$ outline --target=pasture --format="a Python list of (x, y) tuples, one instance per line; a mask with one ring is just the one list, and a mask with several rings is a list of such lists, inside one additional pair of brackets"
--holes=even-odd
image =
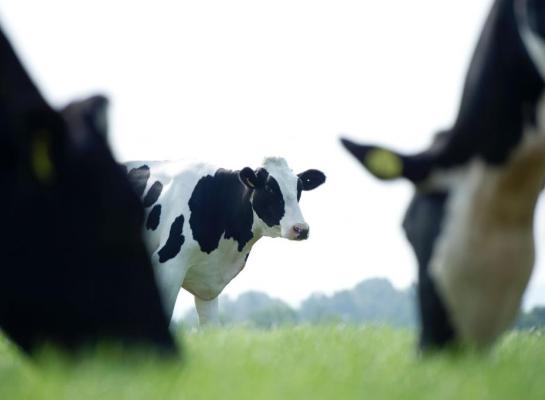
[(106, 346), (95, 349), (81, 361), (69, 359), (50, 349), (44, 349), (34, 362), (16, 351), (4, 338), (0, 338), (0, 399), (192, 399), (503, 399), (545, 399), (545, 336), (540, 332), (508, 333), (494, 351), (487, 354), (441, 354), (421, 360), (414, 351), (414, 335), (411, 331), (395, 330), (387, 327), (319, 326), (315, 327), (288, 327), (267, 331), (251, 330), (243, 328), (221, 329), (183, 335), (184, 362), (164, 362), (145, 354), (124, 355), (113, 347)]

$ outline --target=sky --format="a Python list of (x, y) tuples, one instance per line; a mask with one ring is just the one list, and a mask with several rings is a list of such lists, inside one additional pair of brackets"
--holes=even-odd
[[(386, 145), (405, 152), (417, 151), (427, 146), (434, 132), (450, 125), (455, 117), (466, 68), (492, 0), (393, 0), (373, 1), (351, 0), (250, 0), (148, 1), (0, 0), (0, 22), (38, 85), (52, 105), (61, 106), (72, 99), (102, 92), (110, 98), (111, 145), (118, 161), (194, 158), (233, 168), (256, 167), (265, 156), (284, 156), (295, 173), (311, 168), (321, 169), (327, 176), (326, 185), (302, 195), (301, 206), (310, 228), (310, 239), (302, 242), (263, 238), (254, 246), (245, 269), (223, 291), (232, 296), (248, 290), (260, 290), (295, 305), (314, 292), (330, 293), (352, 287), (367, 277), (387, 277), (398, 287), (408, 287), (416, 278), (416, 261), (399, 225), (413, 189), (407, 182), (380, 183), (370, 176), (339, 146), (338, 137), (342, 134), (354, 139)], [(537, 264), (525, 300), (526, 307), (545, 302), (545, 259), (541, 255), (545, 241), (545, 205), (540, 201), (536, 220)], [(186, 294), (179, 296), (176, 316), (193, 305), (192, 297)]]

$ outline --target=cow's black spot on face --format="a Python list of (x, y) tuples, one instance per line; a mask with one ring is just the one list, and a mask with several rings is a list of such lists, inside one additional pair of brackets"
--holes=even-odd
[(259, 218), (263, 220), (269, 227), (275, 226), (280, 224), (280, 221), (284, 215), (285, 211), (285, 204), (281, 190), (275, 178), (270, 175), (268, 175), (264, 186), (255, 190), (253, 201), (253, 208)]
[(185, 239), (183, 232), (184, 217), (185, 216), (181, 215), (176, 218), (172, 224), (170, 229), (170, 233), (166, 243), (158, 252), (159, 258), (159, 262), (163, 263), (175, 257), (180, 251)]
[(138, 168), (131, 169), (128, 174), (128, 178), (132, 185), (136, 193), (140, 199), (143, 195), (150, 175), (150, 169), (146, 164)]
[(195, 187), (188, 203), (191, 213), (189, 221), (193, 236), (203, 252), (210, 253), (217, 248), (222, 238), (235, 240), (238, 244), (238, 251), (242, 251), (244, 247), (253, 237), (252, 227), (253, 221), (253, 215), (250, 200), (251, 191), (240, 181), (238, 172), (219, 169), (213, 176), (209, 175), (201, 178)]
[(148, 191), (146, 195), (143, 200), (143, 205), (145, 208), (149, 207), (155, 203), (158, 199), (162, 191), (163, 187), (163, 186), (160, 181), (155, 181)]
[(160, 221), (161, 210), (161, 206), (162, 205), (158, 204), (153, 207), (148, 215), (148, 217), (146, 223), (146, 228), (149, 230), (156, 230), (158, 226)]

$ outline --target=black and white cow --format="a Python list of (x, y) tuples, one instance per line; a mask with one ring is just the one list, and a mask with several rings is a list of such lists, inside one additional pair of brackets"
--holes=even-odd
[(540, 0), (496, 0), (487, 19), (467, 74), (459, 114), (451, 130), (439, 133), (429, 149), (416, 155), (403, 155), (377, 146), (359, 145), (343, 138), (343, 145), (376, 177), (386, 180), (404, 177), (415, 183), (416, 191), (405, 217), (403, 227), (416, 254), (419, 266), (419, 302), (422, 328), (420, 344), (423, 349), (442, 347), (457, 342), (484, 348), (492, 343), (515, 319), (534, 264), (533, 219), (536, 202), (545, 181), (545, 116), (539, 102), (544, 90), (545, 64), (545, 2)]
[(263, 236), (286, 238), (292, 240), (305, 240), (309, 234), (309, 227), (302, 215), (299, 204), (302, 191), (312, 190), (325, 182), (325, 175), (317, 170), (308, 170), (297, 175), (293, 173), (283, 158), (266, 158), (261, 167), (256, 170), (247, 167), (240, 170), (227, 170), (207, 164), (182, 161), (172, 162), (127, 162), (128, 175), (147, 212), (144, 231), (158, 283), (162, 293), (167, 314), (171, 317), (178, 293), (181, 287), (193, 294), (201, 325), (218, 322), (218, 296), (224, 288), (244, 267), (252, 246)]

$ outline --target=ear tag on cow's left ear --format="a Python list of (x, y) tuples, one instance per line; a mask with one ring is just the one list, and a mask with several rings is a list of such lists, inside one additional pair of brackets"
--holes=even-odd
[(401, 176), (403, 172), (403, 164), (402, 160), (399, 156), (388, 150), (376, 148), (367, 153), (362, 161), (369, 171), (378, 177), (384, 179), (393, 179)]
[(31, 143), (31, 164), (35, 177), (43, 184), (50, 184), (54, 177), (54, 165), (51, 158), (51, 151), (48, 131), (38, 131), (33, 135)]

